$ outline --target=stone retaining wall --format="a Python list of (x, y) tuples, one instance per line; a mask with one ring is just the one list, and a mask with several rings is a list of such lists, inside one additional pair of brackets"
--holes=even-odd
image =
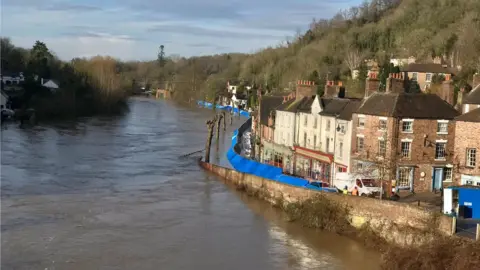
[[(350, 210), (350, 215), (349, 220), (354, 227), (360, 228), (365, 226), (386, 240), (390, 243), (402, 246), (416, 246), (433, 240), (439, 234), (447, 236), (452, 235), (452, 218), (419, 207), (397, 202), (374, 199), (362, 197), (349, 196), (338, 194), (321, 192), (325, 197), (339, 203), (347, 206)], [(240, 172), (200, 161), (200, 165), (205, 169), (223, 178), (225, 182), (244, 187), (259, 194), (264, 194), (261, 198), (267, 200), (274, 204), (280, 200), (284, 202), (296, 202), (305, 200), (319, 194), (318, 191), (292, 186), (275, 181)]]

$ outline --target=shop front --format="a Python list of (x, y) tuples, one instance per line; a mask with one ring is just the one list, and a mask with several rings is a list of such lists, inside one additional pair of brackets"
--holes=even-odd
[(293, 153), (288, 147), (280, 145), (270, 142), (264, 141), (263, 144), (261, 156), (261, 162), (267, 164), (281, 168), (288, 173), (292, 173), (292, 161), (291, 163)]
[(297, 176), (308, 179), (320, 181), (331, 182), (331, 176), (333, 156), (328, 154), (297, 146), (295, 147), (294, 174)]

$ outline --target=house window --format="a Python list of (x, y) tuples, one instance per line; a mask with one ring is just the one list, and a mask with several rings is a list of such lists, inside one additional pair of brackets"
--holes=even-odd
[(358, 153), (359, 152), (360, 152), (364, 150), (364, 138), (362, 137), (357, 137), (356, 148)]
[(315, 135), (314, 134), (313, 141), (313, 149), (316, 149), (317, 142), (316, 144), (317, 140), (317, 136)]
[(330, 131), (331, 121), (329, 120), (327, 120), (326, 131)]
[(317, 128), (317, 117), (314, 116), (314, 121), (313, 128)]
[(426, 73), (426, 82), (431, 82), (432, 78), (432, 73)]
[(402, 120), (402, 132), (413, 132), (413, 120)]
[(379, 139), (378, 142), (378, 155), (382, 157), (385, 157), (386, 155), (386, 141), (383, 139)]
[(444, 160), (446, 155), (446, 143), (444, 142), (436, 142), (435, 153), (435, 159), (438, 160)]
[(401, 144), (401, 154), (403, 158), (408, 158), (410, 157), (411, 143), (410, 141), (402, 141)]
[(304, 117), (304, 126), (307, 126), (308, 122), (308, 117), (306, 114)]
[(476, 148), (469, 148), (467, 149), (466, 158), (466, 166), (469, 167), (475, 167), (476, 165)]
[(307, 135), (307, 134), (305, 131), (304, 133), (303, 146), (306, 147)]
[(358, 117), (358, 121), (357, 126), (359, 128), (364, 128), (365, 126), (365, 118), (363, 117)]
[(451, 182), (452, 180), (453, 171), (452, 168), (444, 168), (443, 173), (443, 181), (447, 182)]
[(409, 187), (410, 185), (410, 176), (413, 169), (414, 168), (408, 167), (400, 167), (398, 171), (398, 181), (397, 186), (400, 187)]
[(412, 73), (412, 80), (416, 81), (418, 77), (418, 73), (417, 72), (413, 72), (415, 73)]
[(448, 122), (444, 121), (440, 121), (438, 122), (437, 123), (437, 133), (442, 134), (448, 134)]
[(330, 152), (329, 150), (330, 146), (329, 148), (330, 143), (330, 139), (328, 136), (326, 139), (326, 152)]
[(387, 120), (385, 119), (380, 119), (379, 122), (379, 130), (382, 130), (383, 131), (387, 129)]
[(342, 158), (343, 152), (343, 142), (340, 142), (339, 145), (339, 153), (338, 154), (339, 158)]

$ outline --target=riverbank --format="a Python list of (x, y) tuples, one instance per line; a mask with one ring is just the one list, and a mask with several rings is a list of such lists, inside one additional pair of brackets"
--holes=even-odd
[(417, 207), (388, 201), (383, 201), (367, 198), (326, 193), (296, 187), (215, 165), (199, 161), (201, 167), (219, 176), (226, 182), (254, 197), (267, 201), (273, 205), (282, 209), (287, 213), (291, 221), (297, 221), (308, 227), (316, 228), (333, 232), (356, 239), (361, 242), (367, 247), (380, 251), (383, 255), (383, 269), (477, 269), (480, 265), (480, 247), (479, 243), (452, 236), (452, 219)]
[(420, 207), (396, 202), (336, 194), (326, 193), (304, 188), (302, 179), (288, 178), (277, 168), (246, 159), (238, 154), (240, 146), (237, 142), (249, 125), (248, 121), (232, 135), (232, 144), (227, 156), (234, 169), (230, 169), (199, 161), (201, 167), (221, 177), (226, 182), (251, 195), (269, 202), (285, 211), (292, 221), (298, 221), (306, 226), (334, 232), (356, 239), (362, 242), (368, 247), (381, 251), (384, 259), (383, 269), (472, 269), (480, 267), (480, 243), (454, 237), (455, 224), (453, 218)]

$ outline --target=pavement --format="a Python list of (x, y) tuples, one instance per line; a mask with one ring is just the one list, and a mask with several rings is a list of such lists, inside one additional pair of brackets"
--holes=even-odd
[(397, 201), (399, 202), (411, 204), (426, 208), (435, 211), (441, 211), (443, 206), (443, 202), (442, 198), (441, 193), (424, 192), (418, 193), (411, 193), (407, 191), (402, 191), (399, 193), (400, 199)]

